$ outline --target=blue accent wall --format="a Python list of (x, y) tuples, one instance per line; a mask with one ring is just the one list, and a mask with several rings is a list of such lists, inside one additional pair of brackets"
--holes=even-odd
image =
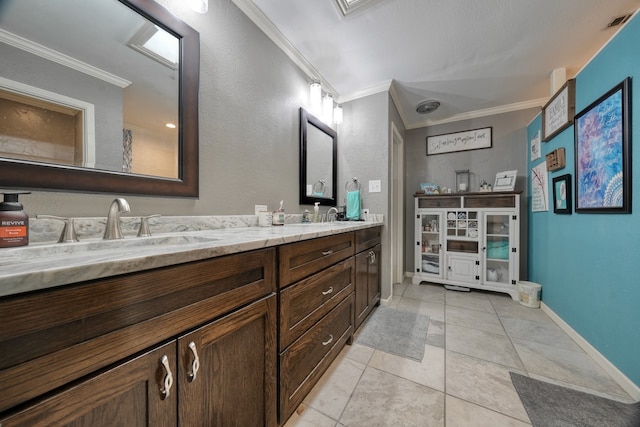
[[(531, 168), (545, 160), (545, 154), (564, 146), (566, 154), (566, 167), (549, 173), (549, 212), (529, 212), (528, 247), (529, 280), (543, 285), (542, 300), (547, 305), (632, 381), (640, 387), (640, 195), (637, 191), (640, 187), (640, 58), (638, 51), (640, 40), (640, 17), (635, 16), (576, 77), (576, 114), (627, 77), (631, 77), (632, 210), (632, 214), (587, 214), (557, 215), (553, 213), (552, 188), (552, 178), (569, 173), (574, 180), (574, 125), (570, 126), (547, 143), (541, 143), (542, 157), (533, 162), (528, 158), (529, 194), (531, 194)], [(529, 143), (541, 127), (542, 120), (539, 114), (526, 130)], [(575, 201), (575, 187), (572, 191)]]

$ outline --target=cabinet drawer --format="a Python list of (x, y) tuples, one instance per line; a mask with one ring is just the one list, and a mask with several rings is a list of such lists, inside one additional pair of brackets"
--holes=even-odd
[(280, 296), (280, 348), (284, 349), (300, 336), (354, 290), (355, 265), (353, 257), (301, 281), (281, 291)]
[(62, 287), (41, 292), (12, 296), (0, 300), (0, 411), (46, 392), (145, 349), (275, 291), (275, 249), (267, 249), (162, 268)]
[(458, 196), (434, 196), (432, 197), (422, 197), (418, 198), (418, 208), (461, 208), (461, 198)]
[(310, 329), (289, 347), (280, 357), (280, 421), (285, 421), (298, 406), (338, 354), (348, 339), (352, 337), (353, 331), (353, 294), (351, 294), (314, 326)]
[(469, 208), (489, 208), (512, 207), (516, 207), (516, 195), (483, 195), (481, 196), (466, 196), (464, 199), (464, 207)]
[(375, 246), (381, 243), (381, 237), (382, 227), (375, 227), (371, 228), (364, 229), (355, 231), (356, 249), (356, 253), (358, 253)]
[(354, 233), (350, 232), (284, 245), (279, 248), (279, 285), (281, 288), (303, 279), (353, 255), (354, 253)]

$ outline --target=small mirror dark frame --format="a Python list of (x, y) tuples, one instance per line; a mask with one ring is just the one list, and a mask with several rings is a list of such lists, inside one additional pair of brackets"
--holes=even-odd
[(106, 171), (10, 159), (0, 158), (0, 187), (11, 187), (33, 189), (60, 190), (82, 192), (110, 193), (186, 197), (198, 197), (199, 189), (198, 140), (199, 136), (198, 119), (198, 103), (200, 55), (200, 46), (199, 33), (154, 1), (150, 0), (119, 0), (119, 1), (180, 39), (179, 84), (179, 166), (178, 179), (165, 178)]
[[(302, 108), (300, 108), (300, 181), (300, 204), (306, 204), (311, 205), (317, 202), (321, 205), (326, 206), (337, 206), (337, 135), (336, 131), (332, 129), (319, 119)], [(328, 136), (332, 139), (332, 176), (331, 195), (328, 197), (314, 197), (306, 194), (307, 184), (313, 184), (306, 182), (307, 168), (308, 162), (313, 160), (307, 158), (307, 134), (308, 126), (313, 126)]]

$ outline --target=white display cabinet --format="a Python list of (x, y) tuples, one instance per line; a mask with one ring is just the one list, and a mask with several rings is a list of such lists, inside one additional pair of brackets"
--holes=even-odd
[(429, 282), (462, 287), (482, 289), (508, 293), (514, 300), (518, 299), (517, 282), (519, 278), (519, 231), (520, 193), (466, 193), (462, 195), (417, 195), (415, 203), (416, 213), (416, 239), (415, 270), (412, 283)]

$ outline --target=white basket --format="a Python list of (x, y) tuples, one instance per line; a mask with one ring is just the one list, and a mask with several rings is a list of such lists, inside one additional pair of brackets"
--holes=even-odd
[(519, 300), (522, 305), (533, 308), (539, 308), (540, 304), (541, 285), (533, 282), (523, 281), (519, 281), (518, 284)]

